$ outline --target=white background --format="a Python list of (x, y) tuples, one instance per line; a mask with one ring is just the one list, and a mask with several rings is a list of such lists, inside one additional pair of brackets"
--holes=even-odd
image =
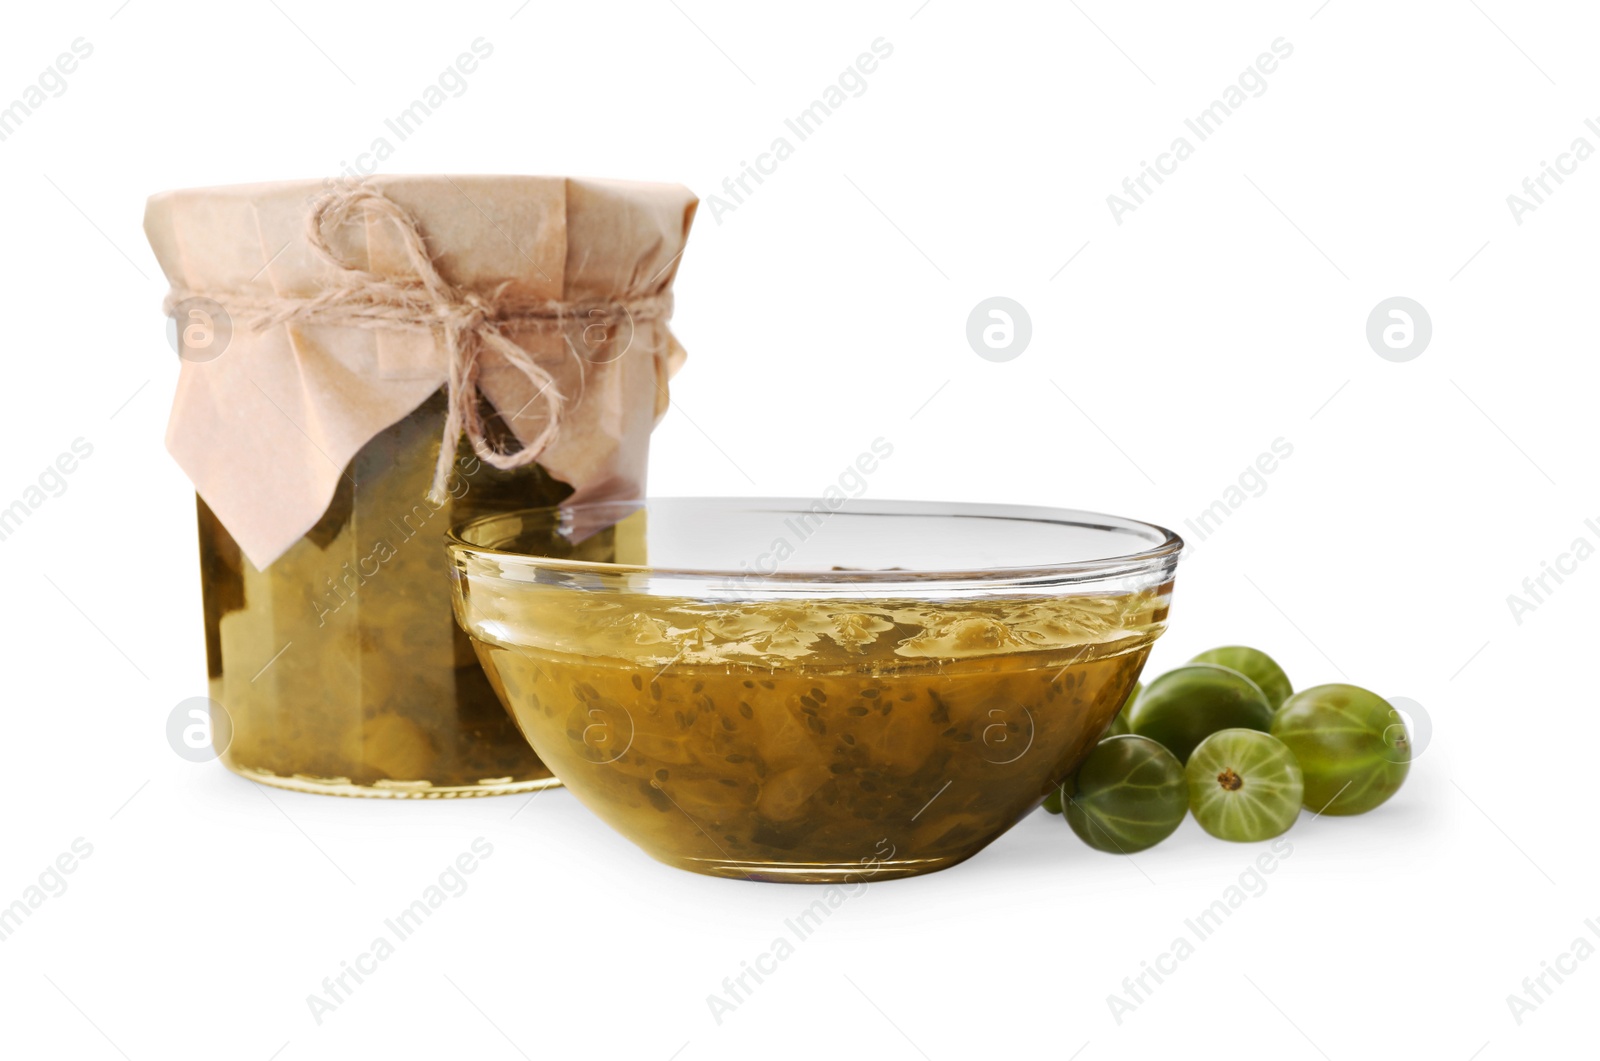
[[(0, 904), (13, 900), (79, 836), (94, 852), (0, 949), (0, 1051), (13, 1057), (542, 1057), (1000, 1056), (1555, 1057), (1590, 1053), (1600, 961), (1585, 962), (1518, 1024), (1505, 1000), (1600, 918), (1592, 827), (1594, 593), (1600, 561), (1585, 561), (1518, 623), (1506, 599), (1581, 536), (1600, 545), (1593, 474), (1593, 302), (1600, 161), (1587, 161), (1518, 225), (1505, 200), (1600, 116), (1594, 13), (1580, 5), (1461, 0), (1129, 5), (917, 2), (778, 7), (715, 2), (368, 4), (100, 2), (9, 10), (0, 43), (0, 102), (14, 97), (79, 36), (94, 53), (0, 148), (10, 381), (0, 456), (0, 502), (10, 503), (80, 436), (95, 452), (0, 550), (4, 586), (7, 801), (0, 857)], [(1251, 899), (1119, 1025), (1105, 1000), (1164, 950), (1260, 853), (1184, 828), (1135, 862), (1091, 851), (1041, 812), (963, 866), (854, 897), (719, 1026), (705, 1002), (815, 897), (808, 889), (701, 878), (656, 864), (558, 790), (527, 799), (385, 803), (271, 793), (172, 753), (163, 733), (172, 706), (205, 690), (192, 492), (160, 442), (178, 363), (163, 338), (162, 279), (140, 231), (144, 197), (165, 187), (334, 175), (480, 35), (495, 52), (383, 167), (386, 172), (519, 172), (681, 180), (706, 197), (762, 150), (879, 36), (894, 53), (742, 206), (701, 215), (680, 271), (676, 331), (691, 353), (652, 455), (656, 494), (818, 494), (878, 435), (896, 447), (868, 487), (872, 496), (1065, 504), (1186, 526), (1280, 436), (1294, 453), (1180, 568), (1173, 625), (1151, 661), (1160, 670), (1216, 643), (1255, 643), (1279, 657), (1299, 687), (1343, 678), (1422, 705), (1434, 732), (1399, 796), (1366, 818), (1302, 820), (1265, 893)], [(495, 850), (455, 898), (319, 1026), (305, 1002), (478, 836)], [(1142, 206), (1116, 223), (1105, 201), (1280, 36), (1294, 53)], [(968, 311), (993, 294), (1019, 300), (1032, 316), (1032, 344), (1007, 364), (979, 359), (964, 338)], [(1433, 342), (1409, 363), (1381, 360), (1364, 338), (1372, 307), (1399, 294), (1425, 305)]]

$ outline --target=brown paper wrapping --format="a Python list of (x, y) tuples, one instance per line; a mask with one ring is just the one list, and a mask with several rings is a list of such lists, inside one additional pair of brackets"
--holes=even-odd
[[(231, 314), (232, 335), (222, 353), (211, 360), (182, 362), (166, 444), (199, 493), (258, 569), (264, 569), (321, 518), (351, 457), (376, 434), (408, 414), (446, 383), (447, 367), (440, 344), (428, 332), (288, 324), (252, 332), (239, 314)], [(679, 185), (537, 177), (371, 177), (365, 182), (412, 214), (440, 275), (457, 289), (486, 294), (502, 288), (504, 297), (583, 303), (623, 301), (669, 292), (698, 201)], [(667, 407), (667, 382), (685, 356), (662, 318), (597, 334), (513, 325), (501, 329), (552, 374), (566, 400), (558, 437), (536, 458), (552, 475), (574, 487), (573, 501), (643, 496), (648, 434)], [(145, 218), (147, 237), (173, 289), (203, 294), (228, 307), (228, 295), (309, 299), (329, 281), (331, 269), (311, 254), (305, 236), (307, 211), (326, 183), (298, 181), (166, 192), (150, 197)], [(486, 359), (479, 389), (524, 443), (538, 434), (546, 412), (528, 378), (501, 362)], [(327, 233), (329, 242), (347, 264), (392, 277), (410, 275), (393, 226), (371, 220)]]

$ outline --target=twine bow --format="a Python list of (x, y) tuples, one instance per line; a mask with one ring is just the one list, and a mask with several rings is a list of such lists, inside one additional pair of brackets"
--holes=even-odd
[[(306, 239), (311, 252), (333, 272), (318, 294), (306, 298), (172, 291), (167, 298), (168, 310), (187, 297), (208, 296), (232, 311), (254, 312), (245, 322), (253, 331), (290, 323), (383, 330), (429, 330), (439, 338), (447, 364), (447, 415), (429, 497), (441, 504), (459, 440), (464, 433), (479, 458), (497, 468), (508, 471), (531, 463), (557, 438), (566, 401), (552, 373), (501, 331), (503, 326), (531, 326), (562, 330), (568, 322), (581, 321), (585, 328), (637, 322), (671, 316), (671, 294), (635, 296), (611, 302), (588, 303), (506, 298), (509, 280), (484, 294), (455, 287), (442, 278), (428, 253), (414, 216), (377, 190), (357, 184), (325, 193), (314, 202), (307, 216)], [(546, 419), (537, 436), (516, 449), (498, 449), (491, 441), (480, 405), (479, 372), (484, 353), (496, 355), (527, 378), (546, 405)], [(413, 275), (385, 276), (349, 265), (328, 244), (326, 231), (355, 219), (362, 211), (394, 225)]]

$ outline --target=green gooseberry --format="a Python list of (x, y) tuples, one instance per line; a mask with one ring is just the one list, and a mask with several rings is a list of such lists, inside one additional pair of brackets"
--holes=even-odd
[(1181, 666), (1156, 678), (1131, 707), (1128, 722), (1133, 733), (1159, 741), (1181, 761), (1186, 761), (1196, 746), (1208, 736), (1222, 729), (1237, 728), (1268, 731), (1273, 711), (1260, 687), (1244, 675), (1231, 669), (1206, 662)]
[(1061, 786), (1064, 797), (1064, 815), (1069, 826), (1090, 847), (1107, 852), (1132, 854), (1156, 845), (1179, 827), (1188, 809), (1188, 788), (1183, 767), (1167, 748), (1147, 738), (1130, 734), (1111, 737), (1100, 742), (1070, 779)]
[(1190, 807), (1199, 823), (1209, 834), (1228, 841), (1249, 842), (1271, 839), (1285, 832), (1296, 820), (1304, 793), (1302, 770), (1286, 744), (1269, 734), (1255, 729), (1224, 729), (1204, 739), (1188, 760), (1186, 771)]
[(1288, 746), (1304, 772), (1304, 806), (1318, 814), (1351, 815), (1365, 813), (1384, 803), (1400, 788), (1408, 773), (1411, 755), (1409, 738), (1400, 715), (1386, 700), (1367, 690), (1349, 684), (1327, 684), (1302, 691), (1288, 699), (1272, 720), (1271, 733)]
[[(1101, 739), (1130, 733), (1127, 721), (1128, 710), (1142, 690), (1142, 685), (1136, 681), (1132, 689), (1107, 728)], [(1061, 814), (1063, 809), (1061, 788), (1062, 784), (1054, 785), (1041, 804), (1044, 810), (1051, 814)]]
[(1216, 664), (1239, 672), (1257, 684), (1263, 692), (1272, 708), (1276, 711), (1293, 692), (1292, 684), (1283, 669), (1267, 654), (1256, 649), (1245, 646), (1225, 646), (1206, 651), (1195, 656), (1191, 661)]
[(1141, 683), (1136, 682), (1118, 712), (1113, 718), (1104, 736), (1107, 737), (1127, 734), (1131, 732), (1128, 722), (1128, 714), (1131, 707), (1140, 694), (1143, 687)]

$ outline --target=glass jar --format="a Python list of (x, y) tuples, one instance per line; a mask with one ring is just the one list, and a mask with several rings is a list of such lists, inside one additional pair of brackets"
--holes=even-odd
[(264, 571), (257, 570), (202, 500), (198, 503), (210, 698), (228, 717), (212, 721), (215, 735), (232, 734), (220, 756), (229, 768), (256, 781), (303, 791), (359, 796), (442, 798), (512, 793), (556, 784), (496, 697), (467, 637), (454, 622), (445, 534), (452, 524), (477, 516), (559, 502), (572, 491), (535, 464), (505, 472), (480, 461), (463, 439), (442, 506), (426, 499), (439, 451), (446, 402), (442, 392), (369, 441), (351, 461), (322, 520)]
[(180, 363), (165, 443), (198, 494), (212, 740), (226, 766), (253, 780), (303, 791), (363, 796), (452, 797), (519, 792), (557, 783), (502, 708), (453, 616), (445, 536), (452, 523), (522, 508), (643, 493), (651, 429), (669, 407), (668, 382), (686, 356), (669, 329), (673, 285), (698, 200), (683, 186), (557, 177), (435, 174), (334, 181), (289, 181), (159, 192), (147, 204), (144, 229), (171, 288), (164, 304)]

